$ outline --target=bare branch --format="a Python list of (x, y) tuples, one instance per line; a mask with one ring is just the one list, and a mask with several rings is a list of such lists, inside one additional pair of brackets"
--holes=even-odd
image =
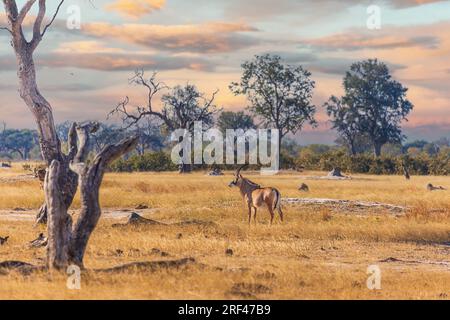
[(13, 42), (13, 46), (17, 49), (22, 48), (26, 43), (26, 41), (22, 31), (21, 23), (18, 23), (19, 17), (18, 7), (17, 6), (16, 1), (12, 0), (3, 0), (3, 2), (9, 26), (8, 30), (11, 32)]
[(18, 15), (16, 23), (20, 25), (22, 24), (26, 16), (34, 4), (35, 4), (36, 0), (28, 0), (25, 4), (20, 11), (19, 15)]
[(144, 72), (141, 68), (141, 70), (136, 70), (134, 76), (129, 79), (129, 84), (144, 86), (147, 90), (147, 105), (143, 107), (137, 105), (135, 113), (128, 111), (129, 98), (127, 97), (114, 108), (108, 115), (108, 119), (115, 115), (119, 115), (123, 123), (126, 124), (126, 130), (140, 122), (145, 117), (150, 116), (154, 116), (162, 120), (167, 124), (169, 120), (165, 114), (153, 110), (152, 102), (156, 94), (170, 88), (163, 82), (159, 82), (155, 79), (157, 74), (155, 71), (150, 78), (146, 80)]
[(50, 26), (52, 25), (56, 18), (60, 10), (60, 9), (63, 4), (65, 0), (61, 0), (55, 12), (50, 21), (45, 27), (41, 35), (41, 39), (43, 37)]
[(12, 36), (13, 34), (12, 30), (7, 27), (0, 27), (0, 30), (4, 30), (8, 31)]
[(100, 163), (105, 167), (116, 159), (125, 154), (129, 152), (135, 147), (138, 142), (139, 137), (133, 136), (134, 137), (127, 138), (116, 144), (105, 147), (94, 159), (93, 166), (95, 166)]
[(7, 18), (11, 25), (17, 21), (18, 15), (18, 10), (16, 2), (12, 0), (3, 0), (4, 5)]
[[(129, 129), (132, 126), (138, 123), (147, 113), (145, 112), (139, 112), (137, 116), (133, 114), (128, 111), (129, 98), (127, 95), (123, 101), (118, 103), (116, 107), (108, 114), (107, 118), (108, 120), (112, 117), (118, 114), (124, 124), (128, 123), (125, 129)], [(137, 110), (141, 110), (140, 106)]]
[(163, 122), (168, 130), (172, 131), (179, 128), (191, 130), (195, 121), (202, 121), (208, 125), (212, 125), (214, 121), (214, 115), (221, 110), (214, 103), (219, 90), (217, 90), (209, 97), (199, 91), (195, 85), (186, 84), (185, 86), (177, 86), (169, 93), (162, 96), (163, 107), (161, 112), (153, 110), (152, 102), (156, 94), (165, 89), (170, 88), (162, 82), (156, 81), (156, 73), (153, 73), (149, 79), (145, 78), (143, 70), (136, 70), (134, 76), (129, 79), (129, 84), (144, 86), (147, 90), (147, 106), (136, 106), (131, 112), (128, 107), (129, 101), (128, 97), (118, 104), (108, 116), (109, 117), (116, 114), (120, 116), (127, 129), (138, 124), (143, 118), (157, 118)]
[(35, 50), (38, 45), (42, 39), (41, 32), (42, 23), (45, 17), (46, 11), (46, 0), (39, 0), (39, 9), (38, 14), (34, 23), (33, 30), (33, 37), (30, 43), (31, 47), (31, 50)]

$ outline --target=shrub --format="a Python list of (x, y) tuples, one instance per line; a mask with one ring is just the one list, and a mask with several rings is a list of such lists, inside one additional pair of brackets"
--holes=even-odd
[[(331, 171), (333, 168), (338, 167), (344, 172), (351, 173), (365, 173), (381, 175), (403, 174), (403, 163), (405, 163), (411, 175), (448, 175), (450, 172), (450, 148), (443, 148), (437, 155), (433, 156), (423, 153), (414, 156), (410, 155), (394, 156), (386, 156), (376, 159), (370, 154), (360, 154), (353, 156), (349, 156), (343, 149), (334, 149), (318, 154), (314, 153), (309, 150), (300, 152), (299, 156), (295, 157), (286, 152), (281, 152), (281, 169), (287, 169), (302, 168), (309, 170)], [(171, 161), (170, 154), (163, 152), (153, 152), (142, 155), (135, 155), (127, 159), (120, 159), (114, 162), (111, 166), (111, 170), (117, 172), (130, 172), (135, 171), (139, 172), (152, 171), (158, 172), (165, 171), (178, 171), (178, 166)], [(194, 165), (193, 170), (210, 170), (213, 168), (218, 168), (224, 170), (234, 170), (239, 166), (223, 165)], [(259, 165), (248, 166), (250, 170), (259, 170)]]
[(111, 170), (117, 172), (129, 172), (136, 171), (140, 172), (151, 171), (159, 172), (166, 171), (174, 171), (178, 169), (177, 165), (172, 162), (170, 155), (164, 152), (153, 152), (142, 155), (135, 155), (127, 159), (120, 159), (115, 161), (111, 166)]
[[(362, 154), (351, 156), (340, 150), (332, 150), (319, 155), (309, 152), (303, 153), (302, 151), (296, 161), (297, 167), (303, 167), (308, 170), (331, 171), (334, 167), (339, 167), (342, 171), (350, 173), (367, 173), (380, 175), (403, 174), (403, 163), (405, 163), (410, 173), (414, 175), (448, 175), (450, 172), (450, 148), (444, 148), (437, 155), (433, 156), (423, 153), (413, 156), (409, 154), (405, 156), (384, 156), (378, 159), (369, 154)], [(282, 162), (282, 167), (284, 170), (284, 165)]]

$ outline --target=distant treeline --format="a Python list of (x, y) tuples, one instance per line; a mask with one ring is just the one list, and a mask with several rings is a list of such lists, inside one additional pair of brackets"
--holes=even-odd
[[(148, 122), (137, 125), (132, 128), (125, 129), (114, 124), (101, 123), (97, 132), (92, 135), (91, 144), (91, 150), (97, 152), (107, 145), (112, 143), (116, 143), (125, 138), (131, 135), (138, 135), (140, 139), (138, 144), (135, 148), (134, 153), (140, 155), (150, 151), (157, 151), (162, 150), (165, 146), (165, 139), (161, 132), (159, 126), (149, 121)], [(10, 129), (4, 124), (0, 132), (0, 160), (41, 160), (41, 155), (37, 131), (26, 129)], [(56, 126), (57, 133), (64, 149), (67, 149), (67, 141), (69, 132), (72, 122), (67, 121)]]
[[(403, 168), (406, 167), (410, 174), (417, 175), (450, 175), (450, 145), (448, 139), (442, 139), (435, 143), (426, 143), (422, 141), (417, 141), (404, 146), (385, 145), (386, 154), (381, 157), (376, 158), (369, 152), (351, 155), (341, 146), (315, 145), (304, 147), (299, 146), (292, 142), (283, 145), (281, 155), (281, 170), (312, 170), (329, 171), (337, 167), (347, 173), (385, 174), (389, 175), (398, 174), (403, 174)], [(120, 159), (113, 163), (111, 169), (116, 172), (177, 171), (179, 167), (171, 162), (169, 150), (155, 152), (150, 152), (143, 155), (134, 155), (127, 159)], [(209, 170), (215, 168), (223, 170), (233, 170), (236, 166), (226, 165), (194, 165), (192, 170)], [(251, 169), (259, 169), (259, 166), (252, 166)]]
[(403, 174), (403, 168), (406, 167), (410, 174), (417, 175), (449, 175), (450, 171), (450, 148), (446, 147), (433, 156), (425, 152), (395, 156), (384, 156), (376, 158), (369, 154), (349, 155), (342, 150), (336, 150), (328, 151), (322, 154), (302, 153), (298, 158), (290, 157), (285, 158), (283, 167), (287, 168), (289, 162), (294, 168), (302, 167), (308, 170), (322, 170), (329, 171), (338, 166), (343, 171), (349, 173), (362, 173), (382, 175)]
[[(345, 141), (337, 138), (335, 146), (316, 144), (306, 146), (301, 146), (293, 140), (287, 138), (283, 141), (281, 149), (281, 169), (303, 170), (319, 170), (328, 171), (339, 166), (344, 172), (353, 173), (386, 174), (402, 174), (404, 163), (412, 175), (448, 175), (450, 171), (450, 139), (445, 137), (433, 142), (419, 140), (404, 144), (385, 144), (382, 149), (382, 157), (374, 157), (370, 141), (360, 140), (356, 146), (356, 154), (351, 154)], [(167, 140), (159, 125), (155, 123), (149, 122), (145, 126), (141, 125), (130, 129), (124, 129), (118, 126), (102, 123), (99, 130), (94, 136), (92, 142), (92, 149), (98, 151), (109, 143), (118, 141), (131, 134), (137, 134), (141, 137), (139, 143), (129, 157), (117, 160), (111, 165), (111, 170), (116, 172), (175, 171), (179, 170), (178, 166), (172, 162), (170, 155), (171, 145)], [(40, 160), (40, 155), (37, 132), (30, 130), (4, 129), (0, 134), (0, 157), (4, 160)], [(219, 118), (219, 122), (224, 128), (232, 125), (229, 119), (243, 118), (243, 113), (224, 112)], [(67, 143), (66, 138), (71, 124), (67, 122), (57, 126), (63, 146)], [(194, 165), (191, 170), (207, 170), (213, 167), (206, 165)], [(214, 167), (224, 170), (233, 170), (235, 166), (218, 165)], [(245, 117), (246, 127), (253, 127), (249, 118)]]

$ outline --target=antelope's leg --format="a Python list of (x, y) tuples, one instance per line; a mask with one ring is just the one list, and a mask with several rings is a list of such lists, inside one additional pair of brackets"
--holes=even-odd
[(257, 223), (257, 219), (256, 221), (257, 213), (257, 207), (254, 207), (254, 220), (255, 226)]
[(280, 218), (283, 223), (284, 219), (284, 215), (282, 210), (280, 206), (278, 209), (278, 210), (280, 217)]
[(250, 226), (251, 223), (252, 207), (250, 203), (248, 203), (248, 216), (249, 222), (248, 222)]
[(269, 203), (268, 206), (268, 207), (270, 214), (271, 218), (270, 222), (271, 226), (273, 224), (274, 216), (274, 212), (272, 207)]

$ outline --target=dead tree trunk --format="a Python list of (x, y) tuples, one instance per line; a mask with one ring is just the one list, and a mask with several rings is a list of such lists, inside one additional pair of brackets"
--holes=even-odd
[(54, 160), (49, 167), (45, 178), (44, 189), (48, 208), (49, 217), (47, 226), (49, 235), (47, 249), (47, 265), (56, 269), (62, 269), (68, 266), (68, 248), (70, 240), (72, 220), (64, 203), (62, 193), (59, 188), (58, 178), (60, 175), (61, 166), (59, 160)]
[(72, 142), (77, 141), (73, 136), (75, 131), (78, 138), (78, 144), (76, 148), (72, 146), (71, 150), (78, 150), (69, 168), (78, 176), (82, 203), (81, 211), (78, 219), (73, 228), (71, 219), (67, 212), (67, 208), (63, 201), (63, 190), (59, 189), (56, 177), (59, 175), (60, 165), (58, 161), (54, 160), (47, 171), (45, 189), (49, 215), (48, 225), (49, 241), (47, 256), (48, 267), (56, 269), (63, 269), (70, 264), (75, 264), (83, 268), (83, 259), (89, 239), (97, 224), (101, 215), (101, 211), (99, 203), (99, 191), (105, 171), (112, 161), (133, 149), (138, 141), (137, 137), (128, 138), (117, 144), (105, 147), (95, 158), (91, 164), (87, 164), (86, 160), (89, 152), (89, 136), (99, 128), (95, 122), (82, 125), (74, 125), (71, 130)]
[(79, 180), (82, 206), (79, 218), (73, 229), (69, 252), (69, 256), (70, 262), (83, 268), (83, 260), (86, 248), (90, 237), (98, 222), (101, 215), (101, 210), (99, 202), (99, 189), (101, 185), (105, 171), (111, 162), (132, 150), (136, 145), (138, 141), (138, 137), (133, 137), (124, 140), (117, 144), (105, 147), (95, 158), (91, 164), (87, 165), (83, 162), (77, 163), (73, 163), (72, 168), (79, 176)]
[[(63, 1), (60, 1), (56, 11), (48, 24), (43, 25), (46, 13), (47, 0), (27, 0), (19, 11), (16, 0), (3, 0), (8, 26), (7, 30), (11, 35), (11, 43), (17, 59), (20, 96), (33, 114), (37, 126), (42, 156), (49, 167), (45, 178), (45, 190), (46, 204), (41, 207), (39, 220), (44, 221), (48, 218), (48, 245), (47, 258), (49, 267), (59, 269), (63, 268), (72, 262), (82, 266), (83, 257), (89, 238), (97, 223), (100, 216), (100, 209), (98, 201), (98, 191), (106, 168), (111, 161), (130, 150), (134, 147), (138, 139), (134, 138), (127, 139), (116, 145), (105, 147), (90, 166), (86, 164), (87, 149), (90, 130), (94, 129), (89, 126), (72, 126), (69, 135), (69, 153), (66, 155), (62, 153), (59, 139), (57, 135), (51, 105), (41, 94), (36, 83), (36, 70), (33, 57), (34, 52), (42, 40), (47, 30), (55, 20)], [(71, 165), (80, 176), (83, 207), (78, 221), (73, 229), (70, 217), (67, 213), (77, 189), (78, 181), (77, 174), (70, 169)], [(32, 38), (29, 42), (25, 37), (22, 26), (25, 19), (35, 4), (38, 4), (37, 14), (32, 27)], [(77, 143), (77, 135), (79, 139), (79, 147)]]
[[(69, 141), (69, 151), (68, 155), (64, 156), (61, 162), (58, 160), (53, 160), (47, 170), (44, 184), (45, 202), (45, 212), (48, 217), (47, 229), (48, 233), (47, 260), (48, 267), (54, 269), (65, 269), (69, 263), (69, 248), (71, 236), (72, 220), (68, 213), (68, 209), (71, 203), (67, 202), (68, 196), (68, 188), (72, 197), (76, 192), (78, 182), (76, 173), (69, 169), (69, 161), (75, 160), (84, 161), (87, 154), (87, 145), (84, 140), (80, 139), (80, 143), (78, 147), (77, 131), (82, 129), (94, 131), (96, 125), (89, 124), (84, 126), (80, 126), (74, 123), (69, 132), (68, 143)], [(75, 177), (75, 183), (68, 186), (60, 186), (65, 176)]]
[[(63, 202), (68, 209), (73, 200), (77, 186), (77, 176), (69, 170), (69, 163), (71, 159), (66, 159), (61, 150), (60, 142), (57, 135), (51, 106), (49, 102), (42, 96), (38, 88), (36, 80), (36, 70), (33, 57), (34, 52), (40, 43), (46, 31), (54, 19), (47, 25), (43, 29), (43, 23), (46, 12), (46, 0), (40, 0), (38, 3), (39, 9), (33, 25), (32, 38), (29, 42), (26, 38), (23, 31), (22, 24), (33, 6), (37, 0), (28, 0), (19, 11), (15, 0), (3, 0), (6, 15), (9, 27), (8, 30), (12, 37), (11, 43), (15, 53), (17, 62), (19, 83), (19, 92), (21, 97), (32, 113), (34, 117), (39, 135), (39, 142), (43, 158), (49, 166), (53, 160), (59, 161), (60, 167), (58, 181), (62, 190)], [(47, 207), (44, 203), (40, 209), (37, 218), (37, 222), (45, 222), (47, 219)]]
[[(72, 203), (77, 190), (78, 184), (78, 178), (75, 172), (70, 169), (70, 162), (73, 161), (78, 152), (76, 128), (75, 122), (69, 132), (68, 143), (69, 141), (69, 153), (65, 156), (62, 152), (59, 159), (53, 159), (59, 162), (58, 179), (58, 187), (61, 191), (62, 203), (67, 211)], [(47, 223), (48, 217), (48, 208), (47, 201), (44, 201), (40, 208), (36, 218), (36, 224), (43, 224)]]

